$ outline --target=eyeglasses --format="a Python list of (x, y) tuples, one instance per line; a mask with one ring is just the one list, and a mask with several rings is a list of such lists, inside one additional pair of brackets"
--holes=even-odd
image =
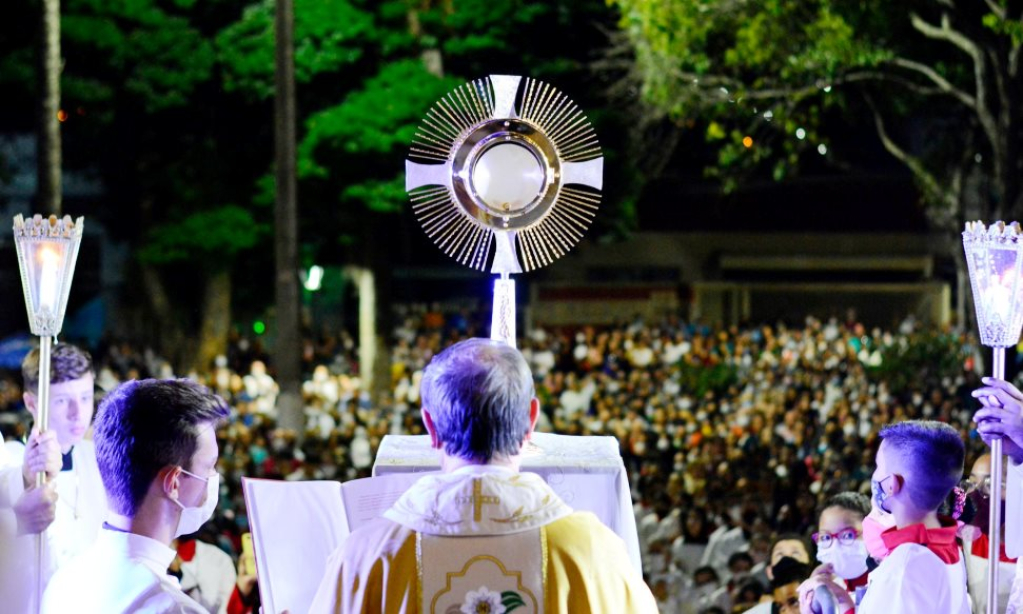
[(829, 548), (836, 540), (843, 545), (848, 545), (853, 543), (860, 536), (861, 532), (851, 528), (841, 530), (837, 533), (819, 532), (813, 534), (812, 539), (817, 544), (818, 548), (823, 549)]
[(990, 495), (990, 487), (991, 481), (990, 476), (985, 476), (979, 480), (975, 476), (971, 475), (970, 477), (966, 482), (966, 488), (963, 489), (968, 493), (974, 491), (978, 491), (983, 495)]

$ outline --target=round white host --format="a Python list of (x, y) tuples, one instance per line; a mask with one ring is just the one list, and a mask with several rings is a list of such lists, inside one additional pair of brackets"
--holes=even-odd
[(514, 213), (522, 209), (535, 199), (542, 189), (544, 180), (544, 171), (536, 157), (523, 146), (512, 143), (501, 143), (490, 148), (481, 155), (472, 169), (472, 180), (475, 191), (488, 207), (500, 212)]

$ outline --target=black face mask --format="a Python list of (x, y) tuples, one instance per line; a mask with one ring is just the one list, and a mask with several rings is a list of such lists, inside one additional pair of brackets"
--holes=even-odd
[[(990, 496), (979, 491), (973, 491), (968, 495), (976, 511), (969, 524), (979, 527), (984, 535), (989, 535), (990, 509)], [(1005, 524), (1005, 501), (1001, 501), (1001, 519), (1003, 528)]]

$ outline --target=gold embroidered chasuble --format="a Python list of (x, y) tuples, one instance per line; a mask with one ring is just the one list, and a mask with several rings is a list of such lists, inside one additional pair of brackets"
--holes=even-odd
[(424, 476), (380, 518), (355, 531), (330, 560), (310, 612), (346, 613), (523, 614), (594, 612), (654, 614), (657, 610), (653, 596), (631, 565), (623, 542), (591, 513), (574, 513), (539, 476), (495, 466), (470, 466), (448, 473)]

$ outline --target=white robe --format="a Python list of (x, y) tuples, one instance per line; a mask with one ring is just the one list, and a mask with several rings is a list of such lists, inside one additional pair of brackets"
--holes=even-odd
[(182, 575), (180, 583), (182, 590), (200, 604), (211, 614), (224, 614), (237, 580), (237, 573), (231, 557), (218, 547), (196, 539), (194, 557), (189, 561), (183, 561), (180, 568)]
[[(964, 539), (963, 548), (965, 552), (969, 593), (973, 604), (973, 613), (978, 614), (983, 614), (987, 612), (987, 586), (989, 563), (988, 558), (972, 554), (973, 541)], [(1011, 588), (1015, 574), (1016, 564), (999, 561), (999, 585), (998, 594), (1000, 611), (1003, 611), (1009, 599)]]
[(1007, 556), (1011, 558), (1020, 558), (1023, 553), (1023, 465), (1017, 465), (1010, 458), (1006, 458), (1007, 468), (1007, 478), (1005, 486), (1006, 498), (1005, 523), (1005, 548)]
[(88, 551), (60, 569), (51, 580), (45, 591), (42, 614), (136, 614), (207, 614), (206, 609), (182, 592), (176, 578), (167, 574), (167, 570), (175, 555), (175, 551), (164, 544), (147, 537), (105, 528)]
[(896, 548), (869, 576), (867, 591), (857, 610), (857, 614), (970, 614), (971, 606), (968, 594), (965, 563), (962, 557), (956, 563), (946, 564), (925, 546), (913, 543), (904, 543)]
[[(1007, 477), (1005, 487), (1006, 497), (1005, 520), (1005, 550), (1008, 557), (1018, 559), (1016, 572), (1013, 576), (1012, 586), (1006, 609), (1006, 614), (1014, 614), (1023, 612), (1023, 465), (1017, 465), (1008, 456), (1005, 460), (1007, 464)], [(1003, 580), (1000, 571), (999, 584)]]
[[(60, 568), (92, 545), (101, 527), (107, 511), (106, 494), (100, 477), (93, 442), (84, 439), (72, 449), (72, 470), (60, 472), (56, 479), (57, 502), (54, 521), (45, 532), (45, 548), (43, 565), (44, 583)], [(37, 567), (36, 544), (37, 538), (33, 535), (16, 537), (17, 522), (12, 509), (0, 504), (0, 603), (4, 612), (26, 612), (31, 608)], [(21, 475), (24, 446), (16, 442), (8, 442), (5, 447), (11, 458), (6, 469), (0, 471), (0, 501), (12, 506), (24, 492), (24, 484)]]

